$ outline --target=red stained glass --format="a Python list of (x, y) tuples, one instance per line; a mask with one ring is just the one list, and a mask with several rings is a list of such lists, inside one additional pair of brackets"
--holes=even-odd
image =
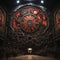
[[(22, 30), (28, 33), (34, 32), (37, 31), (38, 29), (40, 29), (40, 26), (42, 26), (43, 27), (44, 26), (45, 28), (42, 28), (41, 30), (44, 31), (44, 30), (47, 27), (47, 24), (48, 22), (47, 21), (45, 13), (41, 10), (39, 8), (36, 7), (33, 7), (33, 6), (25, 6), (25, 7), (23, 7), (20, 9), (20, 12), (18, 11), (16, 13), (13, 21), (13, 28), (18, 30), (19, 28), (21, 28), (21, 30)], [(42, 24), (42, 25), (39, 24)], [(19, 24), (19, 23), (21, 23)], [(42, 25), (44, 25), (42, 26)], [(21, 12), (22, 11), (22, 12)], [(19, 26), (18, 26), (19, 25)]]
[(34, 14), (38, 14), (39, 10), (37, 9), (35, 9), (34, 12)]
[(41, 22), (41, 17), (39, 16), (37, 16), (38, 20), (38, 22)]
[(34, 10), (34, 14), (37, 14), (39, 12), (35, 11)]
[(30, 16), (25, 16), (22, 21), (21, 23), (23, 28), (23, 30), (25, 30), (27, 32), (33, 32), (38, 28), (39, 22), (36, 22), (36, 20), (34, 16), (28, 15)]
[(13, 25), (14, 29), (19, 29), (19, 28), (16, 23), (16, 20), (13, 20)]
[(42, 24), (45, 26), (47, 26), (47, 21), (45, 20), (43, 20)]

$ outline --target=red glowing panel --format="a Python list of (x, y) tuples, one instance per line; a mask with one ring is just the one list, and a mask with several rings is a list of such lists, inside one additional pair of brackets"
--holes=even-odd
[(13, 20), (13, 28), (17, 30), (18, 29), (20, 28), (17, 26), (16, 20)]
[[(37, 7), (33, 6), (28, 5), (30, 6), (21, 7), (21, 9), (16, 12), (13, 18), (14, 19), (13, 22), (13, 26), (12, 27), (17, 30), (20, 29), (25, 32), (29, 33), (34, 32), (36, 31), (40, 29), (41, 30), (42, 31), (44, 31), (45, 28), (47, 28), (48, 23), (46, 17), (47, 17), (45, 13), (43, 12), (45, 11), (43, 11)], [(40, 26), (43, 27), (44, 25), (44, 28), (39, 29), (41, 28), (40, 27)]]
[(40, 16), (37, 16), (38, 20), (36, 20), (40, 23), (42, 19), (41, 18)]
[(20, 12), (17, 12), (15, 15), (14, 19), (12, 23), (14, 29), (16, 29), (16, 30), (20, 28), (20, 26), (17, 26), (17, 23), (18, 19), (20, 16), (21, 15)]
[(41, 18), (42, 16), (42, 24), (43, 26), (47, 26), (47, 22), (48, 24), (46, 17), (44, 13), (43, 12)]
[(35, 10), (34, 13), (35, 14), (39, 13)]
[(44, 26), (47, 26), (47, 21), (45, 20), (43, 20), (42, 23)]
[(39, 12), (39, 10), (38, 9), (34, 9), (34, 14), (38, 14)]

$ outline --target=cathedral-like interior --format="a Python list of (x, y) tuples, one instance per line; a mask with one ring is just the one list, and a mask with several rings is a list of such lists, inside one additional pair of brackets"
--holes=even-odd
[(0, 0), (0, 60), (60, 60), (60, 1), (58, 0)]

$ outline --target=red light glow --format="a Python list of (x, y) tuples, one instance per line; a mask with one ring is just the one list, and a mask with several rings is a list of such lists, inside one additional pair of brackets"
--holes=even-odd
[(14, 29), (17, 29), (15, 30), (19, 29), (19, 28), (16, 23), (16, 20), (13, 20), (13, 25)]
[(47, 26), (47, 21), (45, 20), (43, 20), (42, 24), (45, 26)]
[(35, 9), (34, 12), (34, 14), (38, 14), (39, 10), (37, 9)]

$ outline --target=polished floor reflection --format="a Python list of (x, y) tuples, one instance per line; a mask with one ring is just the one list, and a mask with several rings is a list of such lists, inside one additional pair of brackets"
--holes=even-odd
[(39, 56), (33, 55), (22, 55), (24, 56), (12, 57), (7, 59), (10, 60), (60, 60), (58, 59), (47, 57)]

